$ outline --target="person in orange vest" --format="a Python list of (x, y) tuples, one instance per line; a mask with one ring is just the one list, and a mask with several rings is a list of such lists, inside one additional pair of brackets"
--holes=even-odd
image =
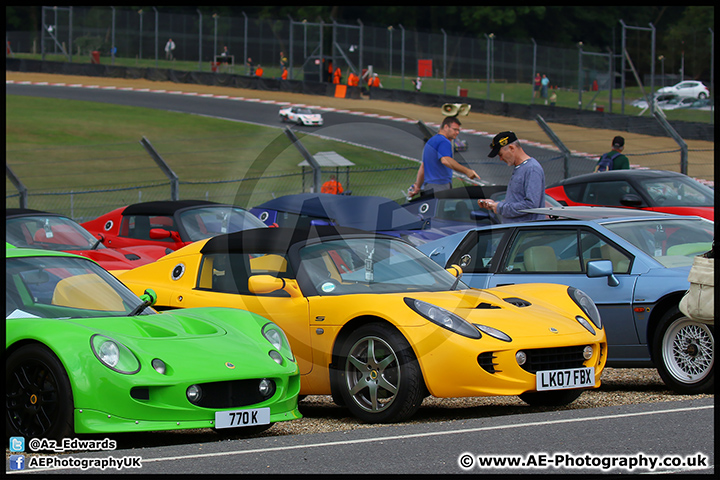
[(264, 72), (264, 71), (260, 64), (258, 64), (256, 69), (255, 71), (255, 75), (259, 77), (263, 77), (262, 76)]
[(335, 175), (331, 175), (329, 180), (324, 183), (321, 188), (321, 193), (334, 194), (338, 195), (343, 193), (343, 188), (341, 183), (337, 180)]
[(333, 83), (336, 84), (336, 85), (341, 83), (341, 69), (338, 67), (337, 66), (333, 75)]
[(288, 73), (287, 68), (283, 66), (281, 77), (282, 80), (287, 80), (288, 76)]
[(375, 72), (372, 77), (368, 80), (368, 87), (382, 87), (380, 80), (377, 74)]

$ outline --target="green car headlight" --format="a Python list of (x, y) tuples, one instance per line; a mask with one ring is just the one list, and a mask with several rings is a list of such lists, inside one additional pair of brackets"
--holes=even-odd
[(276, 350), (280, 351), (283, 355), (291, 361), (295, 361), (289, 342), (286, 336), (280, 327), (270, 321), (262, 327), (262, 334)]
[(404, 301), (412, 310), (433, 323), (451, 331), (469, 338), (476, 339), (481, 339), (481, 332), (464, 319), (453, 313), (443, 308), (418, 300), (405, 297)]
[(600, 314), (593, 300), (583, 291), (574, 287), (568, 287), (568, 294), (598, 329), (602, 329), (602, 323)]
[(125, 346), (121, 343), (111, 338), (98, 334), (94, 334), (90, 340), (92, 351), (101, 363), (112, 370), (124, 374), (136, 374), (140, 369), (140, 363), (136, 356)]

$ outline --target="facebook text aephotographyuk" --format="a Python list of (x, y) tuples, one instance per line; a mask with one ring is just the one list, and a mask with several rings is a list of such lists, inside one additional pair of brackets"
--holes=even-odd
[(124, 468), (142, 468), (141, 460), (141, 456), (131, 456), (94, 458), (59, 457), (55, 456), (37, 456), (28, 458), (27, 468), (79, 468), (84, 471), (92, 468), (101, 470), (110, 469), (122, 470)]

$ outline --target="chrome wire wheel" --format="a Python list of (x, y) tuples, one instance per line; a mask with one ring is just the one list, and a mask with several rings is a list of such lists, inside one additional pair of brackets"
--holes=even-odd
[(714, 359), (714, 337), (708, 326), (683, 316), (674, 320), (666, 330), (662, 340), (662, 360), (669, 374), (679, 382), (686, 384), (695, 384), (702, 381), (713, 371)]
[(379, 413), (390, 407), (396, 398), (402, 375), (397, 355), (389, 343), (377, 336), (366, 336), (354, 343), (350, 350), (345, 363), (345, 376), (347, 390), (355, 404), (363, 410), (372, 413)]

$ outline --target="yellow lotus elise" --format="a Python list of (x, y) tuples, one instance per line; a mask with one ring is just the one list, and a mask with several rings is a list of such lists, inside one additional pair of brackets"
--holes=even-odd
[(454, 397), (517, 395), (531, 405), (562, 405), (574, 401), (585, 389), (598, 387), (607, 356), (606, 335), (598, 312), (591, 298), (576, 288), (552, 284), (512, 285), (483, 290), (469, 288), (460, 281), (460, 267), (444, 269), (409, 244), (395, 237), (338, 227), (312, 225), (303, 229), (252, 229), (195, 242), (152, 263), (117, 275), (136, 295), (151, 287), (157, 294), (156, 310), (205, 306), (232, 307), (252, 311), (273, 321), (285, 331), (301, 372), (301, 394), (331, 394), (335, 402), (346, 407), (363, 421), (377, 423), (404, 421), (415, 413), (425, 396)]

